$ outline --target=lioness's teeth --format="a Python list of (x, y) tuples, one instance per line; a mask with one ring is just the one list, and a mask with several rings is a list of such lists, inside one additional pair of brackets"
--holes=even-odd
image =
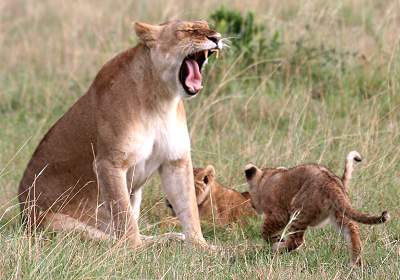
[(208, 50), (204, 50), (205, 59), (207, 60), (208, 56)]
[(219, 49), (212, 49), (209, 51), (214, 52), (216, 52), (216, 57), (218, 60), (219, 56)]

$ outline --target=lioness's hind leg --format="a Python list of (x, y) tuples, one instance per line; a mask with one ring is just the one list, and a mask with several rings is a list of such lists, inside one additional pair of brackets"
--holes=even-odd
[(52, 230), (59, 232), (73, 232), (80, 233), (84, 239), (101, 240), (111, 240), (113, 239), (111, 235), (107, 234), (100, 230), (96, 228), (86, 224), (70, 216), (64, 214), (56, 213), (47, 213), (43, 221), (43, 227)]

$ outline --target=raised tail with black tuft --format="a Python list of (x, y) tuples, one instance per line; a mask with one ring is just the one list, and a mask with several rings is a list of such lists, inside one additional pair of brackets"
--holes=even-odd
[(354, 169), (354, 164), (362, 161), (361, 155), (356, 151), (352, 151), (346, 156), (345, 167), (344, 172), (342, 176), (342, 184), (343, 182), (345, 192), (348, 194), (349, 189), (349, 185)]

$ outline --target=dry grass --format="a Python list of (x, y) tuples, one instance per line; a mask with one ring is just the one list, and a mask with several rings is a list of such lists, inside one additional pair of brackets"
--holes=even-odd
[[(206, 18), (222, 1), (207, 0), (202, 2), (174, 1), (76, 1), (46, 0), (40, 1), (6, 0), (0, 3), (0, 215), (0, 279), (14, 279), (163, 278), (205, 278), (228, 279), (234, 278), (307, 279), (327, 278), (396, 279), (400, 273), (400, 230), (398, 201), (400, 196), (400, 49), (400, 2), (395, 0), (289, 1), (224, 1), (228, 6), (242, 11), (255, 10), (257, 20), (267, 27), (267, 33), (280, 32), (285, 50), (279, 60), (282, 64), (294, 51), (294, 41), (304, 38), (317, 47), (322, 43), (339, 51), (355, 51), (358, 55), (348, 59), (349, 71), (336, 73), (339, 81), (330, 94), (314, 95), (319, 86), (312, 83), (311, 75), (291, 69), (283, 80), (274, 67), (255, 77), (251, 68), (243, 71), (243, 59), (228, 52), (208, 69), (206, 89), (198, 98), (187, 103), (195, 165), (215, 164), (219, 180), (238, 189), (245, 189), (242, 167), (249, 161), (262, 165), (292, 165), (307, 161), (322, 162), (340, 174), (346, 152), (356, 149), (364, 156), (364, 162), (357, 170), (351, 186), (351, 196), (355, 207), (374, 213), (388, 208), (394, 219), (386, 226), (362, 227), (362, 235), (365, 245), (363, 254), (369, 265), (361, 269), (352, 270), (347, 266), (348, 257), (344, 242), (332, 229), (309, 232), (307, 246), (295, 254), (274, 257), (261, 240), (257, 222), (245, 229), (203, 227), (207, 239), (225, 248), (222, 255), (204, 254), (178, 244), (162, 244), (141, 252), (134, 252), (114, 244), (84, 242), (75, 236), (58, 235), (48, 239), (49, 235), (41, 235), (34, 239), (25, 236), (19, 231), (18, 212), (15, 198), (18, 182), (33, 150), (51, 124), (86, 90), (100, 67), (115, 54), (137, 43), (131, 28), (131, 21), (139, 19), (156, 23), (172, 18)], [(165, 218), (166, 212), (156, 178), (147, 184), (141, 227), (147, 232), (158, 232), (157, 221)], [(333, 88), (329, 82), (323, 88)]]

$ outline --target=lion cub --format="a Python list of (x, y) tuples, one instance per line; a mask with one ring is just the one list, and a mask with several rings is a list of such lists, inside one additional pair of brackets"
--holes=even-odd
[[(341, 179), (323, 165), (311, 164), (305, 164), (290, 168), (267, 168), (261, 169), (249, 163), (245, 168), (245, 175), (248, 182), (252, 203), (258, 213), (265, 213), (265, 220), (262, 229), (262, 234), (265, 240), (273, 243), (273, 249), (277, 251), (285, 250), (290, 251), (299, 247), (303, 242), (305, 230), (310, 226), (322, 225), (327, 220), (343, 233), (344, 237), (350, 244), (351, 258), (352, 264), (361, 264), (361, 244), (359, 228), (354, 221), (365, 224), (377, 224), (386, 222), (389, 218), (389, 214), (385, 211), (379, 216), (369, 216), (359, 212), (352, 207), (347, 193), (349, 180), (353, 169), (353, 161), (361, 161), (359, 154), (353, 151), (347, 156), (345, 171)], [(287, 240), (279, 241), (279, 232), (284, 229), (288, 225), (289, 234)]]
[[(246, 224), (246, 218), (256, 216), (256, 213), (251, 205), (249, 192), (245, 192), (241, 193), (235, 190), (222, 186), (215, 178), (215, 169), (211, 164), (204, 168), (193, 168), (194, 175), (196, 198), (200, 217), (202, 220), (213, 221), (218, 225), (227, 225), (236, 222), (242, 225)], [(167, 201), (167, 206), (171, 208), (174, 216), (175, 214), (170, 203)]]

